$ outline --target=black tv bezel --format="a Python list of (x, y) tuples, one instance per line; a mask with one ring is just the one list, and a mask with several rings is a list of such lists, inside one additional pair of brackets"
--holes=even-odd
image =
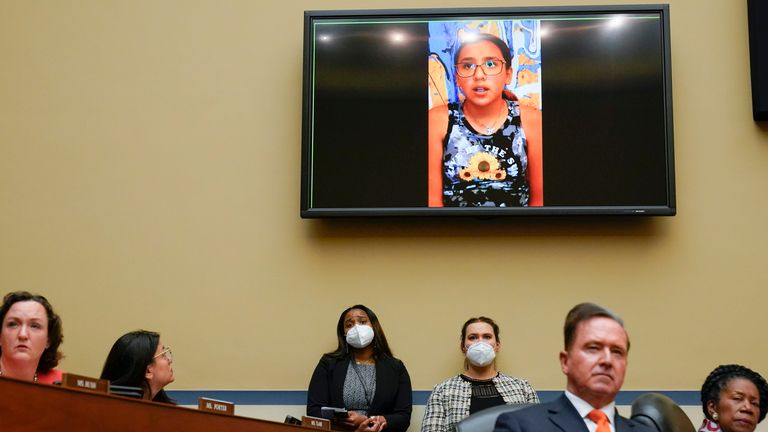
[(756, 121), (768, 121), (768, 80), (764, 76), (768, 71), (768, 67), (764, 66), (768, 63), (768, 45), (765, 44), (768, 39), (768, 28), (762, 27), (758, 25), (761, 19), (768, 19), (768, 7), (765, 3), (761, 4), (756, 0), (748, 0), (747, 4), (748, 16), (748, 32), (749, 38), (750, 60), (753, 118)]
[[(304, 12), (302, 112), (301, 191), (300, 216), (304, 218), (367, 217), (453, 217), (548, 216), (616, 215), (639, 216), (676, 216), (676, 206), (674, 168), (674, 134), (672, 110), (670, 19), (668, 4), (627, 5), (516, 7), (456, 8), (340, 10), (316, 10)], [(312, 178), (310, 159), (312, 96), (313, 20), (318, 19), (348, 19), (352, 17), (362, 19), (402, 18), (406, 19), (423, 18), (445, 19), (456, 18), (488, 17), (493, 15), (542, 17), (568, 13), (658, 13), (661, 19), (663, 67), (663, 82), (665, 115), (667, 178), (667, 206), (552, 206), (530, 207), (467, 207), (463, 208), (407, 207), (385, 207), (345, 208), (309, 207), (310, 189)]]

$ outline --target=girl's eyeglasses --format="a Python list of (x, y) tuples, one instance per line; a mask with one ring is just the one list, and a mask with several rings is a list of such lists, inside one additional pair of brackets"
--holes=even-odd
[(496, 59), (488, 59), (478, 64), (467, 62), (463, 62), (456, 64), (456, 71), (458, 76), (464, 78), (471, 77), (475, 75), (478, 66), (482, 69), (485, 75), (493, 76), (499, 74), (503, 69), (505, 62), (504, 60)]

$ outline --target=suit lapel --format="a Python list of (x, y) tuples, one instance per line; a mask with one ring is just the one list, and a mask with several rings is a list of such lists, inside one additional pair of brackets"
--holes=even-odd
[(341, 358), (343, 359), (335, 359), (335, 364), (333, 368), (332, 381), (332, 389), (330, 393), (330, 399), (333, 407), (344, 407), (343, 396), (343, 387), (349, 365), (349, 359)]
[(549, 420), (558, 428), (564, 432), (588, 432), (588, 429), (585, 423), (576, 410), (564, 394), (559, 399), (552, 403), (552, 406), (548, 408), (549, 414)]
[(635, 430), (634, 429), (635, 424), (620, 416), (617, 411), (614, 417), (615, 420), (616, 432), (623, 432)]
[(391, 370), (386, 363), (385, 358), (381, 357), (375, 362), (376, 376), (376, 389), (371, 404), (371, 411), (377, 410), (376, 412), (380, 411), (381, 398), (389, 392), (389, 385), (394, 378), (392, 377), (390, 372)]

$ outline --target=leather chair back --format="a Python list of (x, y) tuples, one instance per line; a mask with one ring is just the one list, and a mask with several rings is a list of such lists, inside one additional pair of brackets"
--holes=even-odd
[(498, 416), (504, 413), (510, 412), (522, 409), (534, 405), (532, 404), (513, 404), (511, 405), (501, 405), (485, 409), (477, 412), (467, 417), (456, 424), (456, 432), (492, 432), (495, 426)]
[(632, 404), (631, 413), (631, 419), (662, 432), (696, 432), (695, 428), (686, 414), (673, 400), (666, 396), (658, 393), (646, 393), (637, 398)]

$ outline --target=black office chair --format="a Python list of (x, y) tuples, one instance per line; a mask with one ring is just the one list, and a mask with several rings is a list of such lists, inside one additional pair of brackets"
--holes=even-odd
[(522, 409), (534, 404), (523, 404), (501, 405), (485, 409), (477, 412), (465, 418), (455, 425), (456, 432), (489, 432), (493, 431), (498, 416), (504, 413), (510, 412)]
[(646, 393), (637, 398), (632, 404), (631, 413), (632, 420), (636, 421), (652, 428), (660, 432), (696, 432), (695, 428), (686, 414), (673, 400), (666, 396), (658, 393)]
[(144, 390), (140, 387), (124, 386), (114, 385), (110, 385), (110, 394), (141, 399), (143, 398), (143, 392)]

